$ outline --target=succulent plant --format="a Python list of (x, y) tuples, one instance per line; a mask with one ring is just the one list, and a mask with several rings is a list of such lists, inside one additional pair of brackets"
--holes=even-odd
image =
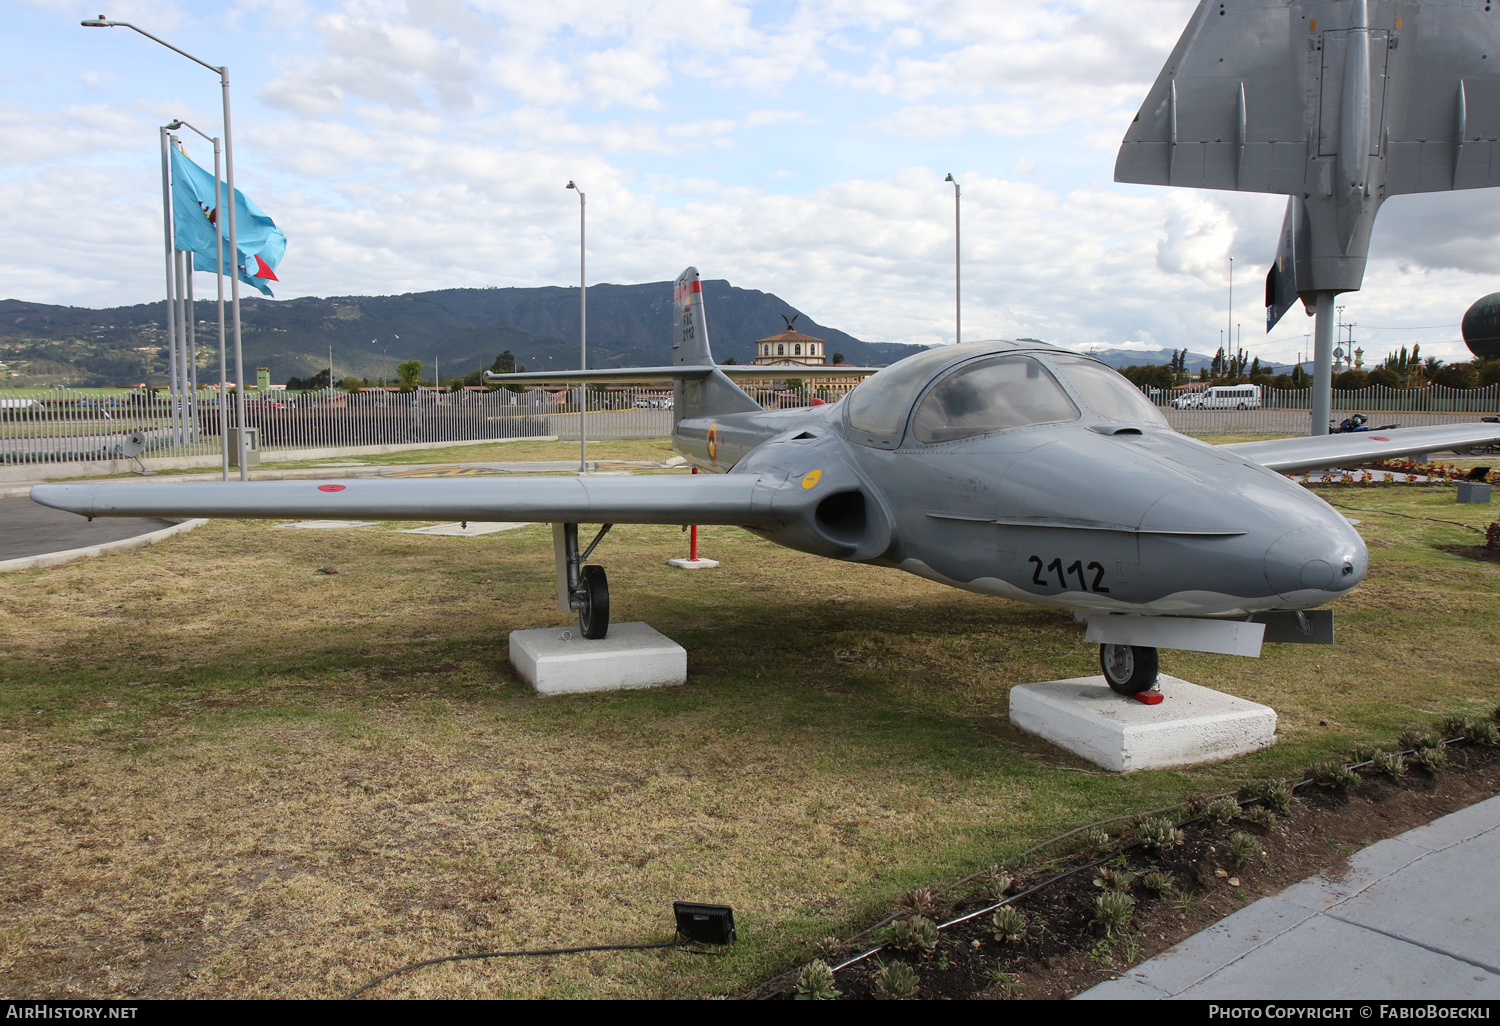
[(1242, 810), (1242, 816), (1246, 821), (1263, 827), (1268, 830), (1275, 827), (1277, 820), (1277, 814), (1263, 806), (1255, 805)]
[(1407, 771), (1406, 759), (1398, 752), (1380, 750), (1373, 754), (1371, 761), (1371, 768), (1375, 773), (1396, 779), (1405, 775)]
[(875, 980), (874, 997), (878, 1000), (910, 1000), (917, 996), (920, 986), (920, 980), (914, 969), (902, 962), (893, 962), (880, 970)]
[(1259, 801), (1262, 805), (1279, 814), (1288, 812), (1293, 795), (1291, 786), (1285, 780), (1265, 780), (1241, 789), (1240, 795), (1242, 799)]
[(992, 917), (992, 928), (995, 939), (1002, 943), (1009, 943), (1021, 940), (1024, 935), (1026, 927), (1024, 914), (1016, 907), (1008, 905), (996, 911)]
[(1203, 807), (1202, 813), (1205, 823), (1214, 826), (1224, 826), (1233, 820), (1240, 810), (1238, 802), (1231, 797), (1225, 796), (1209, 802)]
[(1243, 832), (1236, 832), (1231, 836), (1228, 846), (1228, 852), (1237, 868), (1259, 851), (1260, 843), (1253, 835)]
[(979, 890), (982, 897), (996, 901), (1003, 899), (1007, 894), (1014, 882), (1013, 876), (998, 868), (985, 872), (978, 880)]
[(1431, 747), (1420, 748), (1410, 757), (1409, 763), (1430, 774), (1434, 774), (1447, 766), (1448, 762), (1446, 750), (1441, 744)]
[(1107, 847), (1110, 842), (1110, 835), (1101, 827), (1096, 826), (1088, 829), (1084, 835), (1085, 843), (1090, 849), (1097, 850)]
[(1095, 869), (1093, 882), (1094, 886), (1107, 890), (1122, 891), (1127, 891), (1136, 878), (1137, 874), (1126, 870), (1116, 869), (1106, 866), (1100, 866)]
[(1096, 917), (1093, 921), (1093, 925), (1100, 928), (1107, 937), (1126, 927), (1132, 918), (1136, 902), (1129, 894), (1116, 891), (1107, 891), (1096, 898)]
[(815, 960), (803, 968), (798, 977), (796, 987), (796, 1000), (834, 1000), (841, 996), (841, 992), (835, 988), (835, 977), (827, 963), (821, 960)]
[(938, 936), (936, 924), (930, 919), (920, 916), (913, 916), (893, 922), (886, 930), (886, 940), (898, 950), (917, 951), (931, 951), (936, 947)]
[(1475, 744), (1494, 744), (1500, 741), (1500, 732), (1494, 723), (1482, 719), (1466, 717), (1463, 721), (1461, 735), (1467, 740)]
[(823, 938), (814, 945), (814, 949), (820, 958), (825, 958), (832, 955), (844, 946), (838, 937), (830, 935)]
[(1500, 735), (1494, 723), (1479, 718), (1464, 716), (1449, 716), (1442, 721), (1441, 729), (1445, 739), (1462, 738), (1474, 744), (1494, 744)]
[(1153, 869), (1142, 876), (1142, 886), (1148, 891), (1158, 896), (1170, 893), (1174, 885), (1174, 877), (1171, 872), (1159, 869)]
[(1345, 763), (1338, 761), (1330, 761), (1316, 764), (1309, 768), (1308, 775), (1317, 785), (1328, 788), (1347, 789), (1357, 787), (1363, 779)]
[(936, 911), (937, 903), (932, 891), (928, 888), (922, 887), (907, 891), (897, 900), (897, 907), (915, 916), (930, 916)]
[(1167, 850), (1181, 843), (1184, 839), (1183, 831), (1175, 827), (1170, 820), (1163, 818), (1149, 818), (1142, 821), (1137, 828), (1139, 838), (1146, 846), (1162, 850)]
[(1441, 743), (1441, 739), (1433, 731), (1421, 729), (1409, 728), (1399, 733), (1397, 741), (1397, 748), (1404, 750), (1417, 750), (1433, 747)]

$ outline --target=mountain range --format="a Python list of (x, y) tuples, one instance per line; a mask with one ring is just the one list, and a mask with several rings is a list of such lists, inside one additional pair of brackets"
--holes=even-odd
[[(305, 297), (286, 301), (242, 298), (242, 342), (247, 380), (253, 382), (255, 367), (268, 367), (273, 384), (311, 375), (327, 366), (332, 346), (335, 378), (395, 379), (395, 366), (404, 360), (421, 360), (424, 377), (459, 375), (491, 367), (500, 352), (510, 350), (518, 364), (533, 370), (570, 369), (579, 366), (579, 293), (575, 288), (550, 287), (454, 289), (390, 296)], [(164, 301), (98, 310), (0, 299), (0, 363), (11, 387), (51, 384), (87, 386), (167, 383)], [(773, 294), (735, 287), (722, 279), (702, 282), (713, 348), (718, 361), (753, 362), (755, 340), (782, 332), (792, 316), (798, 331), (826, 340), (828, 354), (842, 353), (845, 363), (887, 365), (921, 348), (897, 343), (868, 343), (821, 324)], [(587, 289), (588, 361), (590, 368), (670, 364), (671, 281), (634, 285), (595, 284)], [(213, 301), (196, 302), (196, 338), (200, 382), (217, 375), (217, 315)]]

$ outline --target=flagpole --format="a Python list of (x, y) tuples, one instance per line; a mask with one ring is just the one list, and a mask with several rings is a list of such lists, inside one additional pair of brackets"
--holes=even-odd
[(176, 288), (176, 307), (178, 350), (176, 362), (179, 400), (176, 418), (178, 445), (186, 443), (186, 416), (189, 401), (186, 384), (186, 320), (184, 304), (184, 286), (183, 251), (174, 249), (174, 268)]
[[(580, 369), (587, 371), (586, 346), (586, 281), (585, 268), (586, 248), (585, 217), (586, 203), (584, 191), (571, 180), (564, 186), (577, 192), (580, 205)], [(580, 426), (580, 473), (587, 473), (586, 446), (586, 422), (587, 382), (579, 382)]]
[(228, 450), (227, 371), (223, 274), (223, 246), (219, 236), (217, 214), (222, 201), (220, 140), (216, 137), (212, 139), (214, 152), (215, 196), (216, 215), (215, 220), (217, 308), (220, 388), (218, 398), (220, 421), (221, 475), (223, 481), (228, 481)]
[(163, 127), (159, 130), (161, 147), (164, 233), (167, 309), (167, 337), (169, 353), (169, 432), (175, 448), (176, 440), (176, 410), (177, 404), (176, 341), (175, 332), (177, 317), (174, 290), (174, 249), (169, 162), (169, 141), (167, 128)]
[[(219, 388), (217, 404), (219, 416), (219, 433), (221, 453), (221, 480), (228, 480), (228, 453), (227, 370), (223, 272), (223, 243), (218, 220), (223, 198), (220, 139), (216, 137), (210, 137), (189, 123), (178, 119), (167, 125), (169, 129), (184, 127), (190, 129), (212, 144), (214, 153), (214, 208), (210, 213), (210, 222), (214, 225), (216, 245), (216, 277), (219, 365)], [(194, 394), (195, 427), (200, 427), (197, 417), (197, 401), (196, 360), (194, 357)], [(191, 285), (192, 264), (188, 275), (190, 303), (192, 292)]]

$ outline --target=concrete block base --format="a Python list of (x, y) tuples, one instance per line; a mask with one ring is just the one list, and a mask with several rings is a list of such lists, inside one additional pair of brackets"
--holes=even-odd
[(1119, 772), (1190, 765), (1222, 760), (1273, 745), (1277, 715), (1273, 709), (1162, 674), (1157, 685), (1165, 700), (1152, 707), (1114, 693), (1100, 676), (1018, 685), (1010, 691), (1010, 721), (1019, 728), (1038, 735), (1103, 768)]
[(719, 565), (719, 561), (702, 558), (694, 559), (678, 558), (667, 561), (669, 565), (677, 568), (688, 569), (713, 568)]
[(1491, 502), (1491, 496), (1492, 486), (1488, 483), (1464, 481), (1457, 484), (1457, 503), (1474, 503), (1487, 504)]
[(686, 650), (645, 623), (636, 622), (611, 624), (605, 639), (586, 640), (577, 626), (515, 631), (509, 635), (509, 658), (522, 677), (543, 695), (638, 688), (686, 683)]

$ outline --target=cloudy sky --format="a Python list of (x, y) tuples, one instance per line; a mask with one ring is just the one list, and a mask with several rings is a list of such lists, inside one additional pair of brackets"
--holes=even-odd
[[(1032, 336), (1072, 346), (1130, 343), (1213, 352), (1227, 323), (1241, 324), (1244, 348), (1274, 362), (1294, 361), (1313, 322), (1296, 310), (1268, 337), (1263, 331), (1263, 282), (1284, 206), (1283, 198), (1117, 185), (1111, 180), (1117, 144), (1193, 8), (1193, 0), (838, 0), (755, 4), (722, 0), (246, 0), (236, 3), (123, 0), (0, 2), (0, 297), (91, 307), (156, 300), (162, 289), (158, 125), (180, 117), (215, 135), (222, 121), (216, 76), (129, 30), (80, 28), (82, 17), (128, 20), (232, 73), (237, 184), (280, 223), (290, 240), (277, 296), (379, 294), (447, 287), (569, 285), (578, 277), (578, 182), (587, 193), (589, 283), (668, 280), (690, 262), (707, 276), (778, 294), (819, 320), (870, 341), (951, 342), (953, 317), (953, 175), (962, 183), (965, 338)], [(1396, 198), (1381, 210), (1363, 291), (1342, 298), (1360, 341), (1373, 354), (1412, 340), (1439, 356), (1466, 357), (1456, 325), (1472, 300), (1500, 288), (1500, 193), (1490, 191)], [(189, 136), (188, 154), (211, 167), (209, 146)], [(1235, 267), (1234, 310), (1228, 310), (1230, 257)]]

